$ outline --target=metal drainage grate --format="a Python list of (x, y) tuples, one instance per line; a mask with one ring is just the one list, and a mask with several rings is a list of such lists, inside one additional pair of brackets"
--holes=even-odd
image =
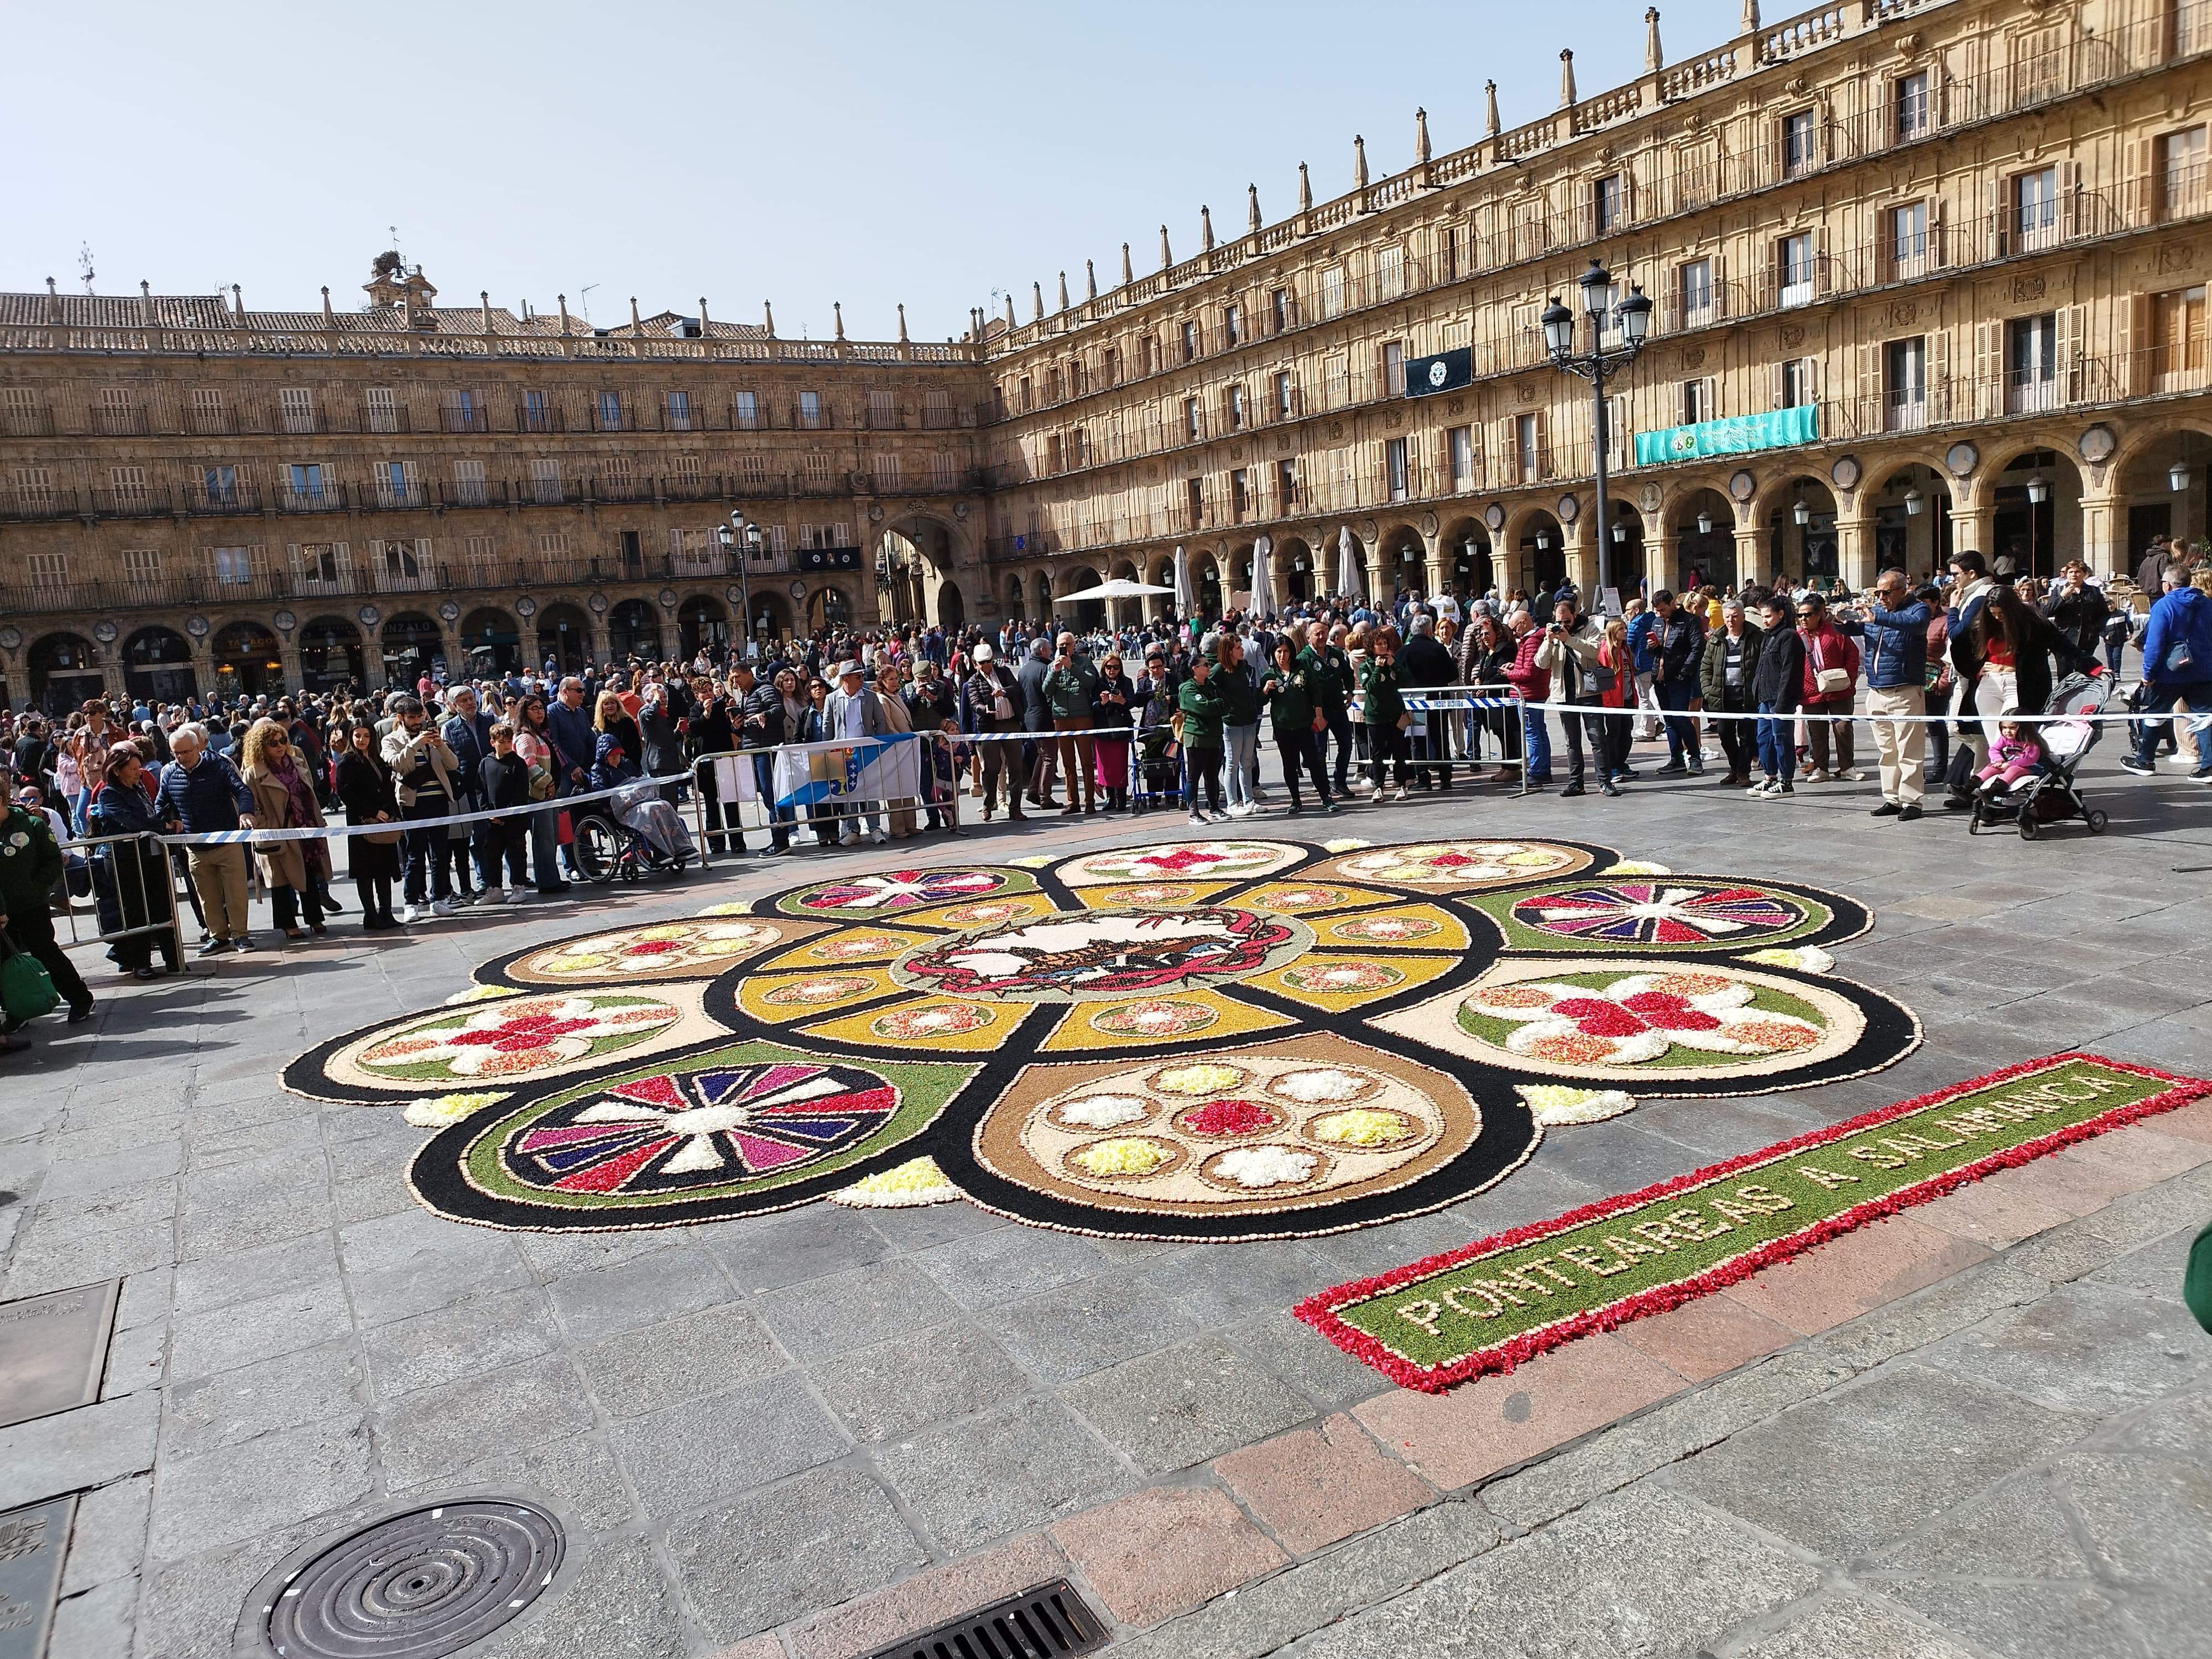
[(534, 1506), (509, 1500), (474, 1499), (441, 1504), (398, 1515), (331, 1544), (302, 1564), (264, 1601), (260, 1619), (268, 1650), (283, 1659), (440, 1659), (469, 1646), (518, 1616), (551, 1583), (563, 1556), (563, 1533), (555, 1518)]
[(1050, 1659), (1097, 1652), (1107, 1644), (1104, 1625), (1067, 1581), (1062, 1578), (918, 1635), (877, 1650), (869, 1659)]

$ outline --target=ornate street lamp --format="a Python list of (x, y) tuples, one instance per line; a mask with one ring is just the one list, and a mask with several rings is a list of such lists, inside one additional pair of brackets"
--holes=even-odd
[[(1596, 526), (1610, 524), (1607, 484), (1608, 432), (1605, 395), (1606, 380), (1633, 362), (1646, 341), (1652, 303), (1636, 285), (1627, 298), (1615, 302), (1613, 278), (1594, 258), (1579, 280), (1584, 311), (1591, 324), (1592, 350), (1580, 355), (1573, 352), (1575, 319), (1556, 295), (1540, 318), (1547, 348), (1556, 368), (1590, 380), (1593, 385)], [(1597, 582), (1601, 591), (1612, 586), (1610, 541), (1602, 532), (1595, 537), (1597, 547)]]
[(744, 620), (745, 653), (748, 659), (755, 655), (755, 624), (750, 607), (749, 567), (752, 556), (758, 553), (763, 541), (760, 526), (748, 523), (741, 508), (731, 511), (727, 526), (717, 527), (717, 538), (726, 558), (735, 554), (739, 563), (740, 586)]

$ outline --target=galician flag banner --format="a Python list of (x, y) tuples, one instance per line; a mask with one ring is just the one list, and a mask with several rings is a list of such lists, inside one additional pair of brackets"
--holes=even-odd
[(921, 794), (921, 738), (910, 733), (836, 744), (783, 747), (777, 751), (775, 776), (776, 806), (798, 807), (848, 799), (874, 800), (916, 799)]

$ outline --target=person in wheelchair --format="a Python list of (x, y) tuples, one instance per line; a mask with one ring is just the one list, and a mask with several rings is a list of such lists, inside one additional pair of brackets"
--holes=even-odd
[(608, 811), (620, 825), (639, 836), (661, 857), (685, 862), (696, 855), (694, 843), (677, 810), (661, 797), (658, 786), (643, 779), (639, 762), (627, 752), (619, 732), (607, 730), (599, 735), (590, 780), (593, 790), (621, 790), (608, 799)]

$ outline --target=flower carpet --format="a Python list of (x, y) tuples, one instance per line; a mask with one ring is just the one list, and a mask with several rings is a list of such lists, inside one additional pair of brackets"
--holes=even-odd
[(820, 880), (698, 916), (539, 942), (481, 965), (473, 987), (444, 1005), (331, 1040), (289, 1065), (285, 1086), (313, 1097), (394, 1108), (434, 1133), (413, 1159), (409, 1184), (424, 1205), (453, 1219), (506, 1229), (622, 1229), (699, 1223), (825, 1200), (885, 1206), (965, 1199), (1033, 1224), (1094, 1234), (1192, 1240), (1286, 1237), (1357, 1228), (1451, 1205), (1511, 1175), (1544, 1138), (1657, 1098), (1756, 1094), (1863, 1074), (1899, 1060), (1921, 1038), (1909, 1009), (1836, 975), (1826, 947), (1864, 932), (1872, 918), (1850, 898), (1791, 883), (1664, 872), (1583, 842), (1530, 839), (1440, 841), (1389, 846), (1268, 840), (1200, 841)]
[(1887, 1109), (1389, 1273), (1321, 1292), (1294, 1311), (1339, 1346), (1404, 1385), (1435, 1392), (1479, 1373), (1510, 1371), (1517, 1363), (1578, 1336), (1680, 1305), (1881, 1216), (1932, 1199), (1984, 1176), (2212, 1093), (2212, 1085), (2090, 1055), (2069, 1054), (2031, 1063)]

